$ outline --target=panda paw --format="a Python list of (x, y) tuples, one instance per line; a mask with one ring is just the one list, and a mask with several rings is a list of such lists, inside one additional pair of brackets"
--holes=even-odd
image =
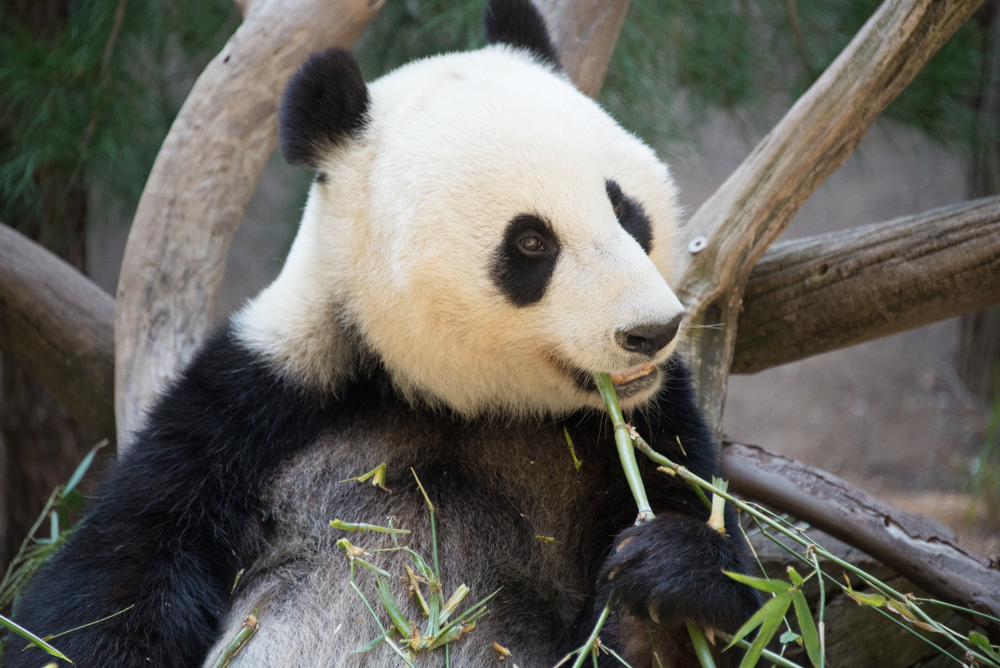
[(743, 546), (728, 536), (724, 536), (702, 521), (688, 516), (664, 514), (647, 523), (627, 529), (619, 534), (613, 544), (612, 553), (603, 565), (599, 577), (601, 602), (612, 596), (616, 603), (638, 618), (666, 624), (682, 623), (687, 620), (733, 632), (761, 605), (760, 597), (755, 590), (728, 577), (722, 571), (748, 572)]

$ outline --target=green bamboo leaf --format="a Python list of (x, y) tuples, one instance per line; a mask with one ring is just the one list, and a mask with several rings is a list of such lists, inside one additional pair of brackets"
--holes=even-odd
[(378, 637), (365, 645), (355, 649), (350, 653), (365, 653), (371, 650), (385, 642), (388, 637), (384, 634)]
[(734, 572), (727, 571), (723, 571), (723, 573), (733, 579), (757, 589), (771, 593), (780, 594), (788, 592), (792, 589), (792, 585), (788, 583), (778, 580), (753, 577)]
[(434, 649), (452, 642), (458, 639), (462, 632), (462, 624), (452, 624), (447, 626), (434, 636), (429, 644), (428, 649)]
[(60, 496), (64, 497), (69, 494), (74, 490), (90, 467), (98, 451), (109, 443), (109, 439), (104, 439), (92, 448), (76, 468), (73, 474), (61, 492)]
[(821, 649), (816, 626), (804, 594), (800, 589), (792, 590), (791, 596), (802, 637), (811, 664), (817, 668), (821, 665)]
[(582, 461), (577, 458), (571, 436), (570, 435), (566, 427), (564, 426), (563, 430), (570, 454), (576, 471), (579, 471), (582, 465)]
[(441, 610), (439, 619), (442, 623), (446, 621), (456, 609), (459, 604), (470, 591), (466, 585), (460, 584), (459, 586), (445, 604)]
[(803, 579), (791, 565), (787, 569), (788, 574), (790, 579), (795, 586), (800, 587), (805, 583)]
[(402, 638), (408, 638), (410, 635), (410, 626), (408, 621), (399, 609), (385, 579), (378, 576), (377, 581), (377, 592), (394, 626), (400, 634)]
[(792, 601), (790, 596), (777, 596), (767, 603), (776, 601), (779, 603), (769, 616), (764, 619), (757, 636), (750, 648), (744, 656), (739, 668), (753, 668), (759, 660), (762, 653), (779, 628)]
[(791, 642), (795, 642), (801, 645), (802, 644), (802, 640), (801, 636), (797, 633), (793, 631), (787, 631), (780, 636), (779, 641), (782, 644), (787, 644)]
[(501, 587), (482, 599), (466, 610), (452, 622), (454, 624), (463, 623), (461, 622), (481, 608), (503, 588)]
[(786, 594), (774, 596), (768, 601), (734, 634), (733, 638), (725, 648), (726, 651), (733, 646), (737, 641), (741, 639), (773, 616), (777, 614), (779, 619), (784, 617), (785, 612), (791, 604), (791, 598)]
[(69, 658), (44, 640), (2, 615), (0, 615), (0, 624), (16, 634), (29, 641), (32, 645), (36, 645), (51, 655), (64, 660), (70, 663), (74, 663)]
[(886, 603), (886, 597), (879, 594), (866, 594), (854, 591), (845, 587), (842, 587), (843, 591), (858, 604), (865, 605), (872, 607), (880, 607)]
[(429, 584), (436, 583), (437, 579), (436, 575), (422, 557), (410, 548), (404, 548), (411, 556), (420, 576), (427, 580)]
[(969, 637), (970, 642), (977, 647), (986, 652), (989, 657), (1000, 661), (1000, 654), (997, 653), (990, 644), (988, 638), (976, 632), (970, 632)]

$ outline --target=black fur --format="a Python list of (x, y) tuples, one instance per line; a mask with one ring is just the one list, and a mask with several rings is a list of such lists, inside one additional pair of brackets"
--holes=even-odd
[[(743, 595), (744, 586), (727, 577), (718, 577), (720, 570), (741, 572), (744, 567), (740, 554), (732, 549), (733, 538), (740, 541), (740, 536), (724, 537), (699, 518), (676, 513), (663, 513), (651, 522), (627, 529), (619, 534), (611, 554), (603, 565), (600, 577), (604, 596), (613, 596), (635, 616), (648, 620), (655, 612), (655, 619), (664, 624), (679, 624), (691, 620), (732, 633), (753, 613), (757, 606), (753, 597)], [(734, 517), (729, 520), (730, 530), (735, 526)], [(719, 601), (729, 602), (720, 606)]]
[(541, 62), (559, 71), (563, 69), (542, 18), (538, 11), (529, 0), (490, 0), (484, 11), (484, 19), (487, 42), (491, 44), (501, 43), (528, 50)]
[[(195, 667), (201, 665), (229, 606), (236, 571), (279, 545), (290, 524), (261, 522), (275, 512), (264, 505), (265, 489), (299, 451), (329, 450), (330, 462), (353, 461), (358, 442), (365, 443), (364, 456), (388, 461), (390, 493), (331, 483), (362, 471), (337, 469), (321, 472), (330, 485), (291, 492), (334, 496), (343, 505), (314, 519), (322, 525), (333, 516), (372, 520), (404, 509), (404, 517), (423, 513), (423, 500), (407, 470), (414, 466), (439, 513), (439, 538), (446, 582), (460, 581), (463, 560), (471, 559), (489, 575), (488, 581), (468, 581), (479, 596), (502, 585), (479, 636), (461, 641), (451, 653), (455, 661), (484, 641), (532, 648), (533, 657), (521, 652), (520, 665), (548, 665), (582, 640), (611, 590), (622, 608), (648, 620), (650, 603), (656, 602), (660, 621), (690, 619), (732, 630), (759, 604), (754, 591), (723, 576), (722, 568), (748, 572), (748, 559), (732, 514), (727, 519), (728, 538), (702, 527), (709, 512), (685, 483), (658, 473), (648, 459), (639, 461), (657, 521), (631, 528), (637, 510), (618, 467), (613, 437), (602, 414), (587, 411), (561, 420), (503, 426), (408, 408), (376, 371), (348, 386), (343, 400), (312, 395), (284, 382), (224, 331), (209, 343), (151, 413), (149, 425), (115, 473), (84, 523), (37, 577), (16, 619), (38, 634), (57, 633), (133, 607), (113, 618), (61, 637), (56, 644), (82, 668)], [(664, 370), (670, 380), (660, 399), (636, 420), (652, 446), (704, 478), (718, 473), (715, 445), (696, 408), (688, 374), (679, 362)], [(535, 540), (533, 521), (552, 521), (565, 544), (548, 545)], [(5, 666), (19, 668), (39, 665), (39, 650), (6, 653)], [(620, 619), (601, 634), (603, 643), (620, 648), (629, 643)], [(585, 468), (574, 474), (563, 441), (564, 426), (571, 435)], [(285, 568), (308, 570), (341, 558), (329, 553), (318, 560), (294, 559)], [(453, 542), (457, 521), (482, 533), (477, 543)], [(536, 509), (571, 508), (571, 516), (524, 516), (529, 503)], [(560, 485), (545, 476), (562, 470)], [(294, 589), (282, 604), (295, 605)], [(615, 547), (635, 536), (620, 552)]]
[[(59, 633), (134, 607), (108, 620), (53, 641), (81, 668), (183, 667), (200, 665), (228, 608), (230, 592), (243, 555), (255, 540), (247, 531), (252, 515), (260, 514), (260, 494), (282, 463), (299, 449), (313, 442), (322, 428), (347, 406), (324, 406), (324, 400), (277, 378), (261, 360), (236, 344), (227, 328), (213, 338), (152, 410), (147, 426), (104, 486), (104, 490), (83, 523), (36, 577), (16, 618), (39, 635)], [(39, 652), (5, 652), (4, 667), (40, 666)]]
[(652, 230), (650, 222), (642, 207), (638, 202), (624, 194), (620, 187), (614, 180), (608, 179), (605, 184), (608, 196), (619, 222), (623, 229), (636, 239), (640, 246), (648, 255), (652, 248)]
[(334, 47), (311, 55), (289, 80), (284, 90), (279, 109), (281, 153), (289, 164), (318, 168), (321, 156), (328, 154), (331, 149), (361, 132), (367, 123), (370, 100), (368, 90), (354, 57), (346, 50)]
[[(516, 306), (523, 307), (536, 303), (542, 299), (554, 271), (559, 252), (559, 242), (549, 225), (536, 215), (523, 214), (514, 218), (508, 225), (502, 241), (496, 251), (491, 266), (491, 278), (506, 298)], [(543, 248), (535, 253), (525, 249), (522, 241), (529, 237), (541, 240)]]

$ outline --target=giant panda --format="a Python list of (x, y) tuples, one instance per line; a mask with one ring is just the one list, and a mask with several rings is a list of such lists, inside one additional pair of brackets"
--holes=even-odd
[[(755, 592), (721, 573), (750, 570), (733, 512), (723, 535), (706, 525), (708, 510), (685, 484), (640, 461), (656, 519), (636, 525), (636, 507), (624, 478), (592, 372), (610, 373), (629, 418), (651, 445), (707, 479), (718, 472), (716, 444), (695, 404), (691, 381), (677, 350), (683, 307), (671, 289), (679, 218), (672, 177), (653, 152), (575, 88), (561, 67), (542, 20), (528, 0), (492, 0), (484, 12), (488, 45), (480, 51), (421, 59), (367, 85), (350, 53), (335, 48), (311, 56), (289, 81), (280, 106), (281, 150), (288, 161), (316, 171), (301, 226), (279, 278), (222, 327), (160, 399), (82, 524), (36, 578), (16, 617), (22, 625), (43, 636), (101, 620), (53, 641), (81, 668), (210, 667), (254, 612), (258, 631), (230, 664), (234, 668), (397, 666), (402, 662), (385, 644), (362, 654), (351, 652), (381, 634), (350, 582), (350, 565), (335, 543), (344, 536), (367, 551), (364, 558), (393, 574), (391, 585), (410, 620), (420, 619), (401, 579), (407, 553), (373, 551), (393, 545), (384, 534), (353, 535), (331, 528), (333, 518), (412, 530), (397, 540), (429, 559), (433, 548), (427, 507), (416, 477), (436, 509), (438, 555), (446, 596), (465, 583), (472, 601), (499, 589), (476, 628), (448, 647), (450, 666), (495, 666), (502, 646), (520, 668), (549, 668), (586, 639), (609, 596), (615, 604), (600, 640), (636, 666), (696, 666), (684, 622), (733, 631), (760, 605)], [(8, 651), (3, 660), (12, 668), (44, 664), (40, 650)], [(386, 463), (386, 490), (348, 480)], [(368, 572), (359, 567), (354, 579), (377, 607)], [(413, 659), (416, 665), (445, 665), (436, 649)], [(568, 435), (583, 466), (576, 470), (565, 441)]]

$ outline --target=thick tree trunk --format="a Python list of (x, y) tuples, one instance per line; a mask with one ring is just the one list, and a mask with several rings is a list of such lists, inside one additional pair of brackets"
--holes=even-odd
[[(55, 486), (67, 480), (93, 443), (50, 395), (8, 356), (3, 356), (0, 368), (0, 433), (2, 437), (2, 482), (3, 509), (0, 567), (5, 570), (8, 562), (17, 551)], [(46, 207), (26, 225), (27, 235), (41, 240), (81, 271), (84, 264), (83, 236), (86, 217), (86, 199), (81, 189), (71, 182), (72, 168), (50, 166), (39, 170), (36, 176), (39, 187), (49, 194)]]
[(113, 390), (113, 335), (114, 303), (113, 298), (64, 260), (15, 230), (0, 223), (0, 349), (37, 380), (95, 440), (114, 437)]
[[(979, 105), (976, 137), (972, 143), (972, 158), (970, 168), (970, 197), (979, 197), (1000, 194), (1000, 0), (990, 0), (986, 6), (989, 32), (986, 42), (986, 53), (982, 92)], [(956, 357), (956, 371), (970, 389), (977, 394), (1000, 394), (1000, 307), (965, 314), (961, 319), (959, 348)]]

